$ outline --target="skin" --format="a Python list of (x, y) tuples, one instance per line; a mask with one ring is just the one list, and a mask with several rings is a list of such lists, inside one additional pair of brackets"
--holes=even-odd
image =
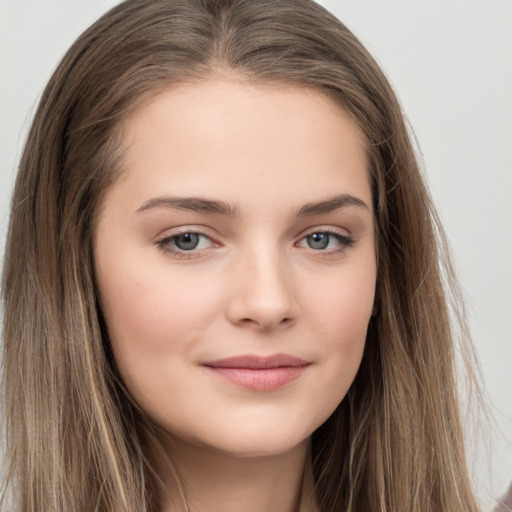
[[(127, 119), (122, 130), (128, 157), (123, 177), (107, 191), (98, 219), (95, 241), (95, 263), (100, 296), (116, 363), (130, 393), (145, 411), (165, 430), (162, 441), (183, 479), (193, 510), (232, 512), (297, 511), (311, 433), (328, 418), (346, 394), (359, 368), (374, 300), (376, 269), (372, 199), (362, 137), (346, 112), (320, 93), (303, 88), (244, 84), (234, 81), (213, 79), (172, 88), (152, 98)], [(309, 363), (298, 378), (272, 390), (253, 390), (227, 380), (203, 365), (209, 361), (249, 354), (263, 356), (288, 353)], [(177, 197), (223, 202), (226, 212), (199, 211), (195, 202), (174, 203)], [(183, 244), (198, 230), (202, 234), (195, 249)], [(163, 511), (178, 510), (169, 498), (164, 498)], [(303, 502), (301, 510), (314, 510), (314, 505)]]

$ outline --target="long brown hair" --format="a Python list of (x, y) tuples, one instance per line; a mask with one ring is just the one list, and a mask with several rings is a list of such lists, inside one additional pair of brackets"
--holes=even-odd
[(465, 461), (454, 358), (455, 343), (447, 299), (456, 288), (441, 229), (423, 181), (398, 102), (381, 69), (350, 31), (324, 9), (310, 0), (127, 0), (103, 16), (76, 41), (58, 67), (43, 94), (28, 137), (20, 165), (13, 199), (2, 284), (4, 305), (3, 405), (6, 430), (6, 486), (12, 488), (17, 509), (26, 512), (112, 511), (145, 512), (158, 510), (158, 474), (147, 454), (156, 441), (154, 426), (130, 399), (116, 371), (98, 302), (93, 265), (92, 240), (98, 209), (104, 193), (122, 171), (123, 154), (119, 151), (120, 124), (127, 114), (156, 92), (175, 84), (222, 75), (266, 83), (285, 83), (317, 89), (347, 110), (364, 135), (374, 199), (378, 255), (377, 310), (370, 323), (362, 364), (350, 391), (332, 416), (313, 434), (312, 448), (316, 498), (323, 512), (477, 511)]

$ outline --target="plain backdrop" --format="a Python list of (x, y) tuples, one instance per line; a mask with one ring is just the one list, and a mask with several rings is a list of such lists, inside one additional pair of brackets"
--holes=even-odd
[[(383, 68), (397, 92), (420, 146), (429, 184), (451, 242), (461, 281), (468, 300), (469, 320), (480, 359), (496, 422), (486, 435), (492, 441), (489, 464), (481, 456), (474, 465), (483, 498), (500, 495), (512, 479), (512, 205), (512, 0), (325, 0), (320, 3), (332, 11), (361, 39)], [(8, 207), (18, 159), (37, 100), (54, 67), (72, 42), (88, 25), (117, 2), (110, 0), (0, 0), (0, 231), (2, 254), (8, 217)]]

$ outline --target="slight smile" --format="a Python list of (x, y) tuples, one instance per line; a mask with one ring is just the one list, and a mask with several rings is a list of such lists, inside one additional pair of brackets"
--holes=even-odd
[(308, 361), (286, 354), (278, 354), (268, 357), (264, 357), (253, 355), (245, 355), (206, 362), (201, 365), (206, 368), (214, 374), (235, 384), (256, 391), (271, 391), (282, 387), (300, 377), (310, 364)]

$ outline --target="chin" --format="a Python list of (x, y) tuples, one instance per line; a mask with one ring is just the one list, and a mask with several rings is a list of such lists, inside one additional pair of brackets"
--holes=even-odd
[(236, 443), (226, 443), (226, 453), (239, 457), (267, 457), (281, 455), (291, 451), (300, 445), (309, 442), (309, 435), (305, 437), (294, 437), (286, 436), (286, 438), (273, 436), (267, 436), (252, 437), (238, 440)]
[(229, 442), (207, 446), (210, 450), (227, 456), (241, 458), (251, 458), (270, 457), (282, 455), (292, 451), (305, 443), (309, 442), (309, 437), (294, 442), (277, 440), (273, 439), (244, 439), (237, 442)]
[(281, 428), (277, 429), (274, 425), (266, 426), (262, 425), (256, 426), (252, 425), (250, 428), (246, 426), (235, 429), (224, 429), (217, 432), (210, 430), (208, 435), (186, 435), (172, 436), (175, 442), (184, 443), (194, 446), (199, 449), (227, 456), (244, 458), (255, 457), (268, 457), (281, 455), (291, 451), (309, 441), (311, 431), (303, 431)]

